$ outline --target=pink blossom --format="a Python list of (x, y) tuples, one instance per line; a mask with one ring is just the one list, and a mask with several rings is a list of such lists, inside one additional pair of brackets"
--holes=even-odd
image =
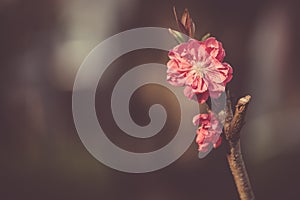
[(172, 85), (179, 86), (185, 86), (184, 93), (188, 98), (198, 100), (199, 103), (203, 103), (207, 100), (209, 96), (213, 98), (217, 98), (225, 91), (225, 87), (232, 77), (232, 68), (228, 63), (222, 62), (225, 56), (225, 52), (221, 44), (215, 38), (211, 37), (202, 42), (192, 39), (185, 43), (183, 43), (177, 46), (169, 52), (169, 56), (170, 60), (167, 64), (168, 69), (167, 72), (167, 79)]
[(220, 136), (222, 129), (218, 120), (212, 112), (211, 112), (207, 114), (201, 114), (197, 115), (193, 118), (193, 122), (194, 124), (199, 126), (198, 130), (197, 131), (196, 143), (198, 144), (199, 148), (198, 147), (199, 152), (205, 153), (205, 152), (209, 151), (211, 146), (215, 148), (217, 148), (221, 143), (222, 139)]

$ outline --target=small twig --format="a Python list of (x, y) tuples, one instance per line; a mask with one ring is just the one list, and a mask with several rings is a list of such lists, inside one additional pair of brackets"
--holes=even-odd
[(244, 124), (244, 120), (246, 113), (247, 108), (250, 101), (251, 97), (252, 96), (248, 95), (247, 96), (240, 98), (238, 102), (235, 107), (236, 108), (235, 111), (234, 115), (230, 124), (230, 128), (228, 131), (228, 139), (232, 141), (235, 140), (239, 140), (240, 136), (240, 132)]
[(227, 159), (232, 173), (238, 190), (239, 194), (241, 200), (251, 200), (255, 199), (248, 176), (246, 168), (243, 159), (241, 151), (240, 142), (240, 132), (244, 124), (244, 120), (246, 113), (247, 108), (251, 98), (252, 97), (248, 95), (244, 97), (239, 99), (238, 103), (236, 104), (234, 116), (232, 110), (232, 105), (229, 94), (229, 90), (227, 92), (226, 116), (224, 127), (224, 131), (226, 139), (229, 149), (227, 155)]

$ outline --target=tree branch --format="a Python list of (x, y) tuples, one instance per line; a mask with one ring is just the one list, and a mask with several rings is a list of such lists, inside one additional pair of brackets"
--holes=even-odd
[(241, 151), (240, 142), (240, 132), (243, 126), (247, 108), (250, 101), (251, 97), (252, 96), (248, 95), (239, 99), (235, 107), (235, 112), (233, 116), (232, 112), (231, 103), (229, 91), (227, 93), (226, 116), (224, 126), (224, 131), (226, 139), (229, 149), (227, 153), (227, 159), (233, 176), (238, 190), (239, 194), (241, 200), (251, 200), (255, 199), (248, 176), (246, 168), (243, 159)]

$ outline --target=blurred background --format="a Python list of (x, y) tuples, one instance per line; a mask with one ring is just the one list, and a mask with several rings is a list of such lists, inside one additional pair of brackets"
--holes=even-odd
[[(21, 199), (94, 199), (115, 200), (124, 199), (161, 200), (238, 199), (238, 195), (226, 161), (226, 149), (224, 145), (213, 151), (204, 159), (200, 160), (197, 155), (197, 145), (193, 143), (183, 156), (171, 165), (158, 171), (144, 174), (130, 174), (119, 172), (105, 166), (91, 156), (80, 141), (73, 122), (72, 113), (72, 88), (76, 73), (85, 56), (100, 42), (112, 35), (133, 28), (149, 26), (177, 28), (171, 8), (176, 5), (178, 13), (182, 13), (184, 7), (188, 8), (196, 24), (196, 34), (198, 38), (208, 32), (223, 42), (227, 55), (225, 59), (234, 67), (234, 77), (229, 86), (232, 92), (234, 101), (245, 94), (252, 94), (252, 99), (241, 138), (244, 156), (251, 182), (257, 199), (297, 199), (300, 194), (299, 188), (300, 184), (300, 125), (299, 121), (300, 107), (300, 61), (299, 56), (300, 48), (299, 3), (295, 0), (226, 1), (220, 0), (205, 1), (199, 0), (172, 1), (168, 0), (89, 0), (0, 0), (0, 77), (0, 103), (0, 199), (10, 200)], [(98, 88), (96, 100), (97, 113), (104, 113), (107, 117), (98, 121), (107, 129), (113, 130), (108, 137), (115, 143), (124, 148), (138, 152), (144, 152), (160, 148), (173, 138), (179, 117), (178, 107), (172, 94), (163, 88), (157, 87), (139, 89), (134, 95), (131, 105), (133, 119), (140, 125), (148, 124), (147, 111), (143, 109), (146, 104), (162, 103), (171, 114), (167, 125), (163, 132), (152, 138), (144, 140), (131, 138), (120, 132), (114, 123), (110, 109), (110, 95), (114, 84), (122, 74), (136, 65), (151, 62), (166, 63), (168, 53), (156, 50), (140, 50), (125, 55), (113, 63), (106, 76), (102, 77), (103, 85)]]

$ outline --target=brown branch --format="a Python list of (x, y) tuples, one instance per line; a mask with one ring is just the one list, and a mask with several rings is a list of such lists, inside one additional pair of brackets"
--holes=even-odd
[(227, 92), (226, 116), (224, 127), (224, 131), (226, 139), (229, 149), (227, 155), (227, 159), (233, 176), (238, 190), (239, 194), (241, 200), (251, 200), (255, 199), (248, 176), (246, 168), (243, 159), (241, 151), (240, 142), (240, 132), (243, 126), (247, 108), (251, 98), (252, 97), (248, 95), (244, 97), (239, 99), (238, 103), (236, 105), (235, 112), (233, 116), (231, 105), (232, 105), (229, 94), (229, 90)]

